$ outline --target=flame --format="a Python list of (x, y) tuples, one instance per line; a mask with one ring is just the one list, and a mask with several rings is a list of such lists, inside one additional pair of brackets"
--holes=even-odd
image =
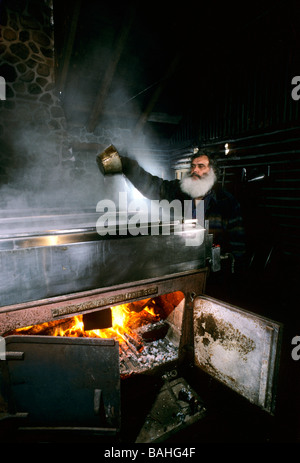
[(146, 306), (141, 312), (137, 313), (131, 311), (126, 304), (122, 304), (122, 305), (111, 307), (112, 313), (112, 328), (97, 329), (85, 331), (82, 314), (68, 319), (61, 320), (59, 325), (53, 326), (53, 322), (44, 323), (39, 325), (29, 326), (15, 330), (14, 333), (21, 334), (45, 334), (52, 336), (85, 337), (114, 338), (120, 342), (126, 341), (125, 337), (125, 333), (132, 333), (131, 326), (140, 325), (151, 322), (155, 319), (157, 319), (154, 309), (150, 309)]
[(112, 327), (110, 328), (89, 330), (90, 331), (85, 331), (84, 326), (82, 315), (76, 316), (72, 318), (73, 324), (65, 328), (63, 323), (54, 329), (53, 336), (83, 337), (91, 337), (108, 338), (112, 337), (117, 338), (123, 338), (122, 332), (126, 327), (126, 321), (128, 318), (128, 310), (125, 304), (120, 306), (112, 307)]
[(158, 315), (156, 314), (154, 308), (152, 307), (149, 309), (147, 305), (144, 309), (146, 312), (155, 317)]
[(60, 325), (54, 329), (53, 337), (54, 336), (61, 336), (78, 337), (79, 335), (84, 333), (84, 325), (82, 320), (82, 316), (76, 316), (72, 319), (74, 320), (74, 324), (65, 330), (62, 325)]

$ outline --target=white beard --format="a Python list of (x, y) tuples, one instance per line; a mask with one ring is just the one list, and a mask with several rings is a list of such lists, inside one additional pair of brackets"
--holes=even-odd
[(214, 172), (211, 168), (210, 171), (204, 176), (200, 178), (193, 179), (189, 173), (181, 179), (180, 184), (181, 190), (193, 198), (199, 198), (204, 196), (213, 186), (217, 179)]

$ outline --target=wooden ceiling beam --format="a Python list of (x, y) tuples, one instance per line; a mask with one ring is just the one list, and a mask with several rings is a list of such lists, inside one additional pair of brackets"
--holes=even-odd
[(138, 135), (147, 121), (153, 109), (165, 87), (169, 79), (173, 74), (177, 68), (180, 61), (181, 56), (181, 52), (178, 52), (170, 64), (164, 76), (161, 80), (160, 83), (152, 95), (145, 109), (141, 115), (138, 121), (134, 130), (134, 135)]
[(95, 102), (90, 115), (87, 125), (87, 130), (92, 133), (95, 129), (100, 115), (101, 115), (104, 105), (105, 100), (112, 82), (113, 77), (124, 48), (126, 41), (134, 19), (135, 13), (134, 2), (128, 10), (127, 14), (119, 35), (117, 39), (115, 48), (108, 65), (105, 74), (99, 91), (96, 97)]
[(61, 60), (62, 64), (62, 69), (58, 76), (57, 88), (59, 92), (63, 92), (68, 73), (69, 66), (74, 44), (77, 27), (78, 21), (81, 5), (81, 0), (74, 0), (74, 8), (72, 12), (70, 24), (70, 29), (68, 34), (63, 52), (63, 55)]

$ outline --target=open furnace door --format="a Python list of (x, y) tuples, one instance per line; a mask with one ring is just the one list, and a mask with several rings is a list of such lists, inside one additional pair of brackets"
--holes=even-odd
[(209, 297), (203, 296), (196, 298), (194, 302), (194, 334), (195, 364), (210, 375), (263, 409), (273, 415), (275, 407), (276, 388), (282, 328), (281, 324)]

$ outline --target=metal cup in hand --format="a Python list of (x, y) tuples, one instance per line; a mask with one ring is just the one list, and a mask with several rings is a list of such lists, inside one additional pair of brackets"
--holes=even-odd
[(99, 168), (103, 175), (122, 173), (122, 164), (121, 159), (118, 152), (114, 146), (110, 145), (101, 153), (97, 155), (96, 160)]

